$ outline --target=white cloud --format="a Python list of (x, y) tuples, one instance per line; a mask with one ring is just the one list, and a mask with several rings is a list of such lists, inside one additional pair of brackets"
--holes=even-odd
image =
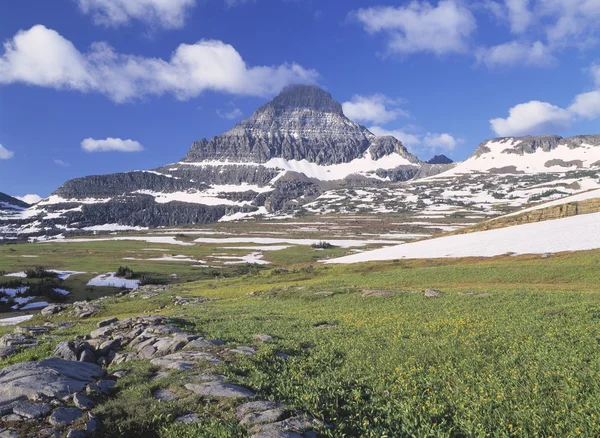
[(6, 160), (11, 158), (14, 156), (14, 152), (10, 150), (9, 150), (0, 144), (0, 160)]
[(576, 95), (569, 106), (562, 108), (553, 104), (536, 100), (516, 105), (509, 109), (509, 115), (505, 118), (495, 118), (490, 120), (492, 130), (498, 135), (507, 137), (539, 134), (551, 132), (554, 128), (562, 128), (583, 119), (593, 120), (600, 117), (600, 84), (598, 76), (600, 72), (597, 65), (592, 65), (588, 70), (591, 74), (597, 89)]
[(533, 15), (529, 8), (529, 0), (505, 0), (508, 13), (508, 17), (512, 33), (519, 34), (525, 32), (533, 20)]
[(534, 101), (519, 104), (509, 109), (509, 115), (506, 119), (501, 118), (497, 118), (490, 120), (492, 128), (497, 135), (504, 137), (529, 135), (547, 133), (556, 127), (563, 127), (569, 125), (572, 119), (572, 115), (569, 111), (546, 102)]
[(230, 110), (223, 110), (217, 109), (216, 113), (217, 112), (218, 116), (224, 119), (231, 120), (237, 119), (243, 115), (242, 111), (238, 108), (236, 107)]
[(171, 94), (181, 100), (189, 99), (209, 90), (239, 95), (268, 96), (278, 92), (287, 85), (295, 83), (315, 83), (319, 74), (314, 70), (304, 68), (297, 64), (284, 64), (276, 66), (248, 66), (234, 47), (217, 40), (202, 40), (194, 44), (180, 44), (168, 60), (116, 53), (107, 43), (94, 43), (86, 54), (79, 52), (72, 43), (56, 32), (41, 25), (37, 25), (28, 30), (18, 32), (13, 39), (4, 44), (4, 53), (0, 58), (0, 83), (8, 84), (17, 82), (58, 89), (71, 89), (83, 92), (95, 92), (103, 94), (118, 103), (135, 100), (151, 95)]
[(42, 199), (39, 195), (35, 194), (27, 194), (23, 196), (16, 196), (15, 198), (20, 200), (28, 204), (35, 204), (42, 200)]
[(135, 152), (142, 151), (144, 148), (139, 142), (128, 139), (112, 138), (111, 137), (104, 139), (99, 139), (87, 138), (82, 141), (81, 144), (82, 149), (87, 152), (106, 152), (110, 151), (127, 152)]
[(600, 2), (596, 0), (538, 0), (539, 16), (546, 18), (551, 22), (545, 27), (548, 40), (552, 43), (561, 46), (585, 46), (591, 44), (595, 44), (596, 36), (599, 30), (598, 23), (600, 20)]
[(174, 29), (183, 27), (188, 12), (195, 6), (197, 0), (76, 0), (80, 9), (83, 13), (91, 15), (95, 23), (109, 27), (115, 27), (125, 25), (134, 20), (138, 20), (153, 25), (157, 25), (166, 29)]
[(400, 129), (395, 129), (390, 130), (379, 126), (373, 126), (368, 129), (373, 133), (378, 136), (392, 136), (399, 140), (407, 147), (413, 147), (417, 146), (421, 144), (421, 140), (419, 136), (412, 134)]
[(600, 65), (595, 64), (590, 67), (590, 72), (592, 75), (592, 77), (596, 86), (596, 87), (600, 88)]
[(554, 63), (555, 59), (552, 55), (548, 47), (538, 40), (532, 44), (516, 41), (512, 41), (506, 43), (483, 49), (478, 50), (476, 56), (479, 63), (485, 64), (488, 68), (505, 67), (519, 65), (542, 66), (548, 66)]
[(377, 136), (385, 136), (389, 135), (393, 136), (399, 140), (410, 150), (414, 153), (422, 155), (425, 154), (432, 154), (440, 151), (449, 152), (455, 149), (457, 145), (462, 144), (463, 140), (455, 137), (448, 133), (436, 133), (428, 132), (424, 135), (409, 132), (405, 129), (395, 129), (390, 130), (379, 126), (373, 126), (368, 129)]
[(425, 1), (420, 2), (414, 1), (405, 6), (395, 7), (376, 7), (360, 9), (352, 13), (363, 25), (366, 31), (372, 34), (382, 32), (386, 34), (388, 38), (387, 45), (389, 52), (395, 53), (408, 54), (420, 52), (429, 52), (438, 55), (457, 52), (462, 53), (468, 50), (470, 37), (477, 27), (473, 14), (464, 5), (452, 0), (442, 0), (435, 6)]
[(69, 167), (70, 165), (71, 164), (63, 160), (59, 159), (55, 159), (53, 160), (56, 165), (63, 167)]
[(600, 90), (596, 90), (577, 95), (572, 104), (568, 107), (568, 111), (575, 116), (590, 119), (594, 119), (600, 116)]
[(428, 133), (423, 137), (423, 145), (433, 150), (439, 150), (450, 151), (454, 150), (457, 145), (462, 143), (462, 140), (454, 138), (453, 136), (447, 133)]
[(381, 94), (375, 94), (370, 96), (354, 95), (351, 100), (343, 103), (342, 106), (345, 115), (352, 120), (364, 122), (368, 122), (384, 124), (390, 121), (395, 120), (400, 116), (408, 117), (408, 112), (396, 107), (400, 102), (397, 100), (389, 98)]

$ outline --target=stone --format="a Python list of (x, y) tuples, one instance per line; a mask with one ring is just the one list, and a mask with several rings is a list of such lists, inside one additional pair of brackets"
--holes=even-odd
[(17, 349), (15, 347), (11, 346), (6, 346), (8, 347), (1, 347), (0, 350), (0, 359), (5, 359), (17, 353)]
[(87, 434), (93, 434), (97, 431), (99, 424), (98, 420), (94, 417), (90, 417), (88, 421), (85, 426), (85, 432), (87, 432)]
[(289, 416), (289, 412), (285, 410), (277, 408), (259, 412), (255, 412), (247, 414), (246, 416), (242, 418), (239, 424), (244, 425), (251, 426), (259, 424), (271, 423), (280, 421), (285, 419)]
[(121, 344), (121, 339), (115, 339), (111, 340), (101, 343), (98, 351), (99, 355), (103, 356), (107, 356), (110, 351), (113, 350), (117, 350), (120, 348)]
[(71, 424), (75, 421), (82, 417), (83, 413), (82, 411), (76, 408), (66, 408), (62, 407), (55, 410), (50, 416), (48, 420), (50, 424), (56, 427), (63, 426), (67, 426)]
[(79, 361), (91, 363), (96, 363), (97, 359), (95, 355), (91, 350), (92, 349), (85, 349), (80, 353), (79, 357)]
[(110, 326), (105, 326), (107, 327), (102, 327), (97, 329), (90, 332), (90, 337), (93, 338), (104, 338), (111, 335), (114, 331)]
[(185, 384), (185, 388), (196, 394), (209, 399), (222, 399), (245, 398), (253, 397), (256, 394), (248, 389), (243, 387), (224, 382), (217, 381), (215, 382), (210, 382), (197, 384), (191, 383)]
[(176, 353), (165, 356), (161, 358), (155, 358), (151, 360), (151, 364), (159, 366), (166, 369), (183, 370), (187, 370), (192, 369), (196, 362), (208, 362), (212, 364), (219, 364), (221, 361), (212, 355), (204, 352), (192, 351), (181, 351)]
[(117, 379), (123, 378), (124, 377), (128, 375), (130, 373), (126, 370), (120, 370), (112, 373), (109, 377), (113, 377)]
[(59, 342), (56, 347), (54, 352), (54, 356), (65, 360), (74, 361), (78, 361), (79, 347), (75, 342), (71, 341)]
[(277, 430), (273, 430), (269, 431), (265, 431), (254, 434), (249, 438), (306, 438), (301, 434), (293, 431)]
[(102, 392), (99, 386), (95, 383), (91, 383), (87, 385), (85, 390), (86, 394), (93, 395), (100, 395), (103, 393)]
[(206, 373), (202, 373), (204, 374), (185, 376), (183, 380), (187, 382), (205, 382), (220, 381), (224, 381), (226, 380), (225, 376), (216, 374)]
[(211, 343), (203, 339), (197, 339), (189, 342), (183, 349), (186, 350), (196, 350), (209, 349), (214, 347), (215, 346)]
[(83, 410), (88, 410), (94, 407), (95, 403), (90, 398), (85, 395), (81, 393), (75, 393), (73, 396), (73, 402), (76, 407)]
[(251, 401), (243, 404), (237, 407), (236, 412), (236, 417), (239, 422), (247, 415), (255, 412), (259, 412), (282, 408), (285, 406), (279, 402), (269, 401)]
[(5, 422), (9, 422), (20, 421), (24, 420), (22, 419), (24, 418), (16, 414), (10, 414), (0, 417), (0, 421)]
[(267, 342), (272, 340), (273, 338), (273, 337), (267, 334), (258, 334), (253, 337), (253, 338), (262, 342)]
[(99, 322), (98, 321), (97, 327), (100, 328), (107, 326), (111, 326), (110, 325), (119, 321), (119, 319), (115, 317), (111, 318), (105, 319)]
[(61, 433), (55, 428), (45, 428), (39, 431), (39, 433), (40, 437), (45, 438), (59, 438), (61, 437)]
[(0, 438), (19, 438), (19, 434), (16, 431), (8, 429), (0, 429)]
[(23, 401), (27, 400), (27, 397), (23, 395), (15, 396), (0, 396), (0, 415), (5, 415), (13, 412), (13, 407)]
[(22, 417), (30, 419), (37, 419), (45, 416), (50, 412), (51, 408), (50, 404), (44, 403), (35, 403), (21, 402), (13, 407), (13, 413)]
[(67, 438), (85, 438), (86, 435), (84, 431), (79, 430), (75, 429), (70, 429), (67, 434), (66, 437)]
[(105, 373), (99, 366), (85, 362), (69, 361), (57, 358), (51, 358), (36, 362), (24, 362), (13, 365), (0, 370), (0, 397), (23, 396), (32, 397), (38, 393), (53, 398), (59, 398), (75, 392), (81, 391), (90, 382), (102, 377)]
[(426, 289), (424, 292), (424, 296), (428, 298), (435, 298), (440, 297), (442, 296), (442, 292), (438, 290), (432, 289)]
[(233, 353), (241, 354), (249, 356), (253, 356), (255, 353), (255, 348), (248, 346), (239, 346), (230, 350), (229, 351)]
[(157, 351), (157, 349), (152, 345), (147, 345), (145, 346), (139, 350), (138, 354), (140, 358), (146, 359), (150, 359), (154, 356)]
[(179, 398), (178, 395), (172, 392), (167, 389), (157, 389), (153, 394), (154, 398), (155, 398), (160, 401), (170, 401)]
[(190, 413), (179, 417), (175, 420), (176, 423), (187, 424), (191, 424), (196, 423), (200, 421), (200, 419), (197, 414)]
[(111, 360), (111, 365), (118, 365), (138, 358), (138, 355), (135, 353), (129, 352), (127, 353), (116, 353), (112, 361)]
[(48, 306), (41, 310), (41, 314), (45, 316), (48, 316), (56, 314), (65, 310), (67, 306), (59, 304), (52, 304)]
[(279, 432), (290, 431), (301, 433), (310, 430), (315, 427), (318, 423), (314, 420), (306, 415), (300, 415), (298, 416), (292, 417), (285, 420), (273, 423), (263, 424), (254, 426), (251, 430), (251, 432), (256, 433), (274, 432), (281, 431)]
[(116, 381), (112, 380), (101, 380), (97, 382), (97, 386), (99, 387), (101, 392), (104, 394), (109, 394), (112, 390), (116, 384)]

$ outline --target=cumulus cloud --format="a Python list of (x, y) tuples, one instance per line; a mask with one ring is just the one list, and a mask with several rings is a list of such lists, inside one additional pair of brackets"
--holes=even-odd
[(471, 11), (460, 3), (452, 0), (442, 0), (435, 6), (425, 1), (414, 1), (405, 6), (393, 7), (375, 7), (360, 9), (350, 14), (361, 23), (366, 31), (372, 34), (381, 32), (387, 36), (387, 45), (388, 51), (393, 53), (408, 54), (420, 52), (428, 52), (438, 55), (467, 51), (469, 47), (469, 40), (472, 34), (476, 29), (476, 21)]
[(70, 165), (71, 164), (63, 160), (59, 159), (55, 159), (53, 160), (56, 165), (62, 167), (69, 167)]
[(529, 0), (505, 0), (510, 26), (513, 33), (520, 34), (527, 30), (527, 29), (533, 20), (533, 13), (529, 9)]
[(455, 137), (448, 133), (436, 133), (428, 132), (424, 135), (410, 132), (405, 129), (388, 129), (377, 126), (373, 126), (368, 129), (377, 136), (385, 136), (389, 135), (394, 137), (401, 141), (408, 149), (417, 154), (422, 154), (440, 152), (450, 152), (465, 141)]
[(595, 83), (596, 87), (600, 88), (600, 65), (595, 65), (595, 64), (590, 67), (590, 72)]
[(14, 156), (14, 152), (10, 150), (9, 150), (0, 144), (0, 160), (7, 160), (13, 157)]
[(423, 145), (428, 148), (435, 150), (451, 151), (455, 149), (458, 144), (462, 143), (462, 140), (454, 138), (453, 136), (447, 133), (428, 133), (423, 137)]
[(124, 152), (138, 152), (144, 149), (142, 145), (138, 142), (133, 140), (128, 139), (112, 138), (110, 137), (105, 139), (99, 139), (87, 138), (82, 141), (81, 144), (82, 149), (87, 152), (107, 152), (111, 151)]
[(28, 204), (35, 204), (42, 200), (42, 199), (39, 195), (35, 194), (27, 194), (23, 196), (16, 196), (15, 198), (20, 200)]
[(370, 96), (354, 95), (351, 100), (343, 103), (342, 106), (345, 115), (352, 120), (358, 121), (384, 124), (390, 121), (395, 120), (401, 116), (409, 116), (408, 112), (397, 107), (400, 102), (399, 100), (389, 98), (381, 94), (375, 94)]
[(95, 23), (101, 25), (109, 27), (116, 27), (128, 24), (133, 20), (137, 20), (150, 24), (157, 25), (166, 29), (174, 29), (183, 27), (186, 17), (190, 11), (196, 4), (196, 0), (76, 0), (81, 11), (85, 14), (91, 15)]
[(488, 48), (478, 50), (476, 56), (479, 63), (485, 64), (488, 68), (503, 67), (508, 67), (518, 65), (541, 66), (548, 66), (554, 63), (555, 59), (547, 46), (538, 40), (532, 44), (516, 41), (512, 41)]
[(217, 112), (218, 116), (224, 119), (231, 120), (237, 119), (243, 115), (242, 111), (239, 108), (235, 107), (229, 110), (223, 110), (217, 109), (216, 113)]
[(417, 146), (421, 144), (421, 139), (418, 135), (412, 134), (401, 129), (388, 129), (378, 126), (373, 126), (369, 128), (372, 133), (378, 136), (392, 136), (396, 138), (402, 142), (405, 146), (411, 148)]
[(509, 114), (507, 118), (497, 118), (490, 120), (492, 128), (496, 134), (503, 137), (528, 135), (546, 133), (558, 126), (567, 126), (571, 121), (571, 114), (567, 110), (551, 104), (547, 102), (535, 101), (530, 101), (525, 103), (519, 104), (509, 109)]
[(4, 52), (0, 58), (0, 84), (22, 83), (44, 87), (101, 93), (118, 103), (139, 99), (146, 96), (170, 94), (181, 100), (191, 99), (208, 90), (240, 95), (267, 96), (275, 94), (287, 85), (294, 83), (315, 83), (318, 77), (316, 70), (302, 68), (299, 64), (286, 64), (271, 66), (248, 66), (234, 47), (217, 40), (202, 40), (194, 44), (180, 44), (168, 60), (119, 53), (106, 43), (93, 43), (89, 51), (83, 54), (68, 40), (55, 31), (38, 24), (28, 30), (21, 31), (4, 44)]

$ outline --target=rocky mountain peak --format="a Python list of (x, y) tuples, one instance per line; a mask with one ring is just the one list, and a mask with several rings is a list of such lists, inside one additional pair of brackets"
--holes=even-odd
[(333, 99), (332, 95), (319, 87), (310, 85), (290, 85), (283, 89), (281, 93), (275, 97), (272, 101), (262, 106), (257, 111), (257, 114), (268, 110), (278, 113), (289, 111), (305, 109), (325, 113), (334, 113), (339, 115), (343, 115), (342, 107), (340, 103)]
[[(347, 118), (342, 111), (342, 106), (327, 92), (318, 87), (309, 85), (293, 85), (286, 88), (271, 101), (263, 105), (248, 118), (242, 121), (230, 130), (209, 140), (204, 140), (194, 143), (184, 160), (188, 162), (211, 161), (246, 163), (264, 163), (274, 158), (281, 158), (285, 160), (306, 161), (322, 165), (345, 163), (362, 157), (377, 138), (364, 127)], [(399, 140), (393, 140), (395, 145), (377, 149), (397, 151), (402, 155), (408, 154)]]
[(443, 154), (438, 154), (440, 155), (435, 155), (435, 156), (426, 162), (429, 164), (452, 164), (454, 161), (448, 157)]

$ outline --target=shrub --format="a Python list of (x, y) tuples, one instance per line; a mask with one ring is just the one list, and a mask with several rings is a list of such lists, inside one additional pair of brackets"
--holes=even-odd
[(139, 277), (139, 284), (140, 286), (149, 285), (155, 285), (160, 284), (160, 282), (154, 278), (147, 274), (141, 274)]
[(67, 296), (57, 292), (53, 289), (60, 287), (58, 286), (60, 285), (51, 279), (43, 279), (43, 280), (35, 284), (30, 285), (28, 289), (24, 294), (26, 296), (44, 297), (48, 298), (52, 301), (57, 302), (62, 302), (66, 300)]
[(314, 243), (310, 246), (314, 249), (330, 249), (335, 248), (335, 246), (325, 241), (320, 241), (316, 243)]
[(115, 276), (121, 278), (132, 279), (136, 277), (136, 275), (133, 270), (127, 267), (120, 266), (117, 270)]
[(58, 278), (58, 274), (57, 273), (45, 270), (43, 267), (37, 266), (39, 267), (37, 267), (33, 269), (29, 269), (25, 271), (26, 277), (29, 279), (35, 279), (54, 278)]

